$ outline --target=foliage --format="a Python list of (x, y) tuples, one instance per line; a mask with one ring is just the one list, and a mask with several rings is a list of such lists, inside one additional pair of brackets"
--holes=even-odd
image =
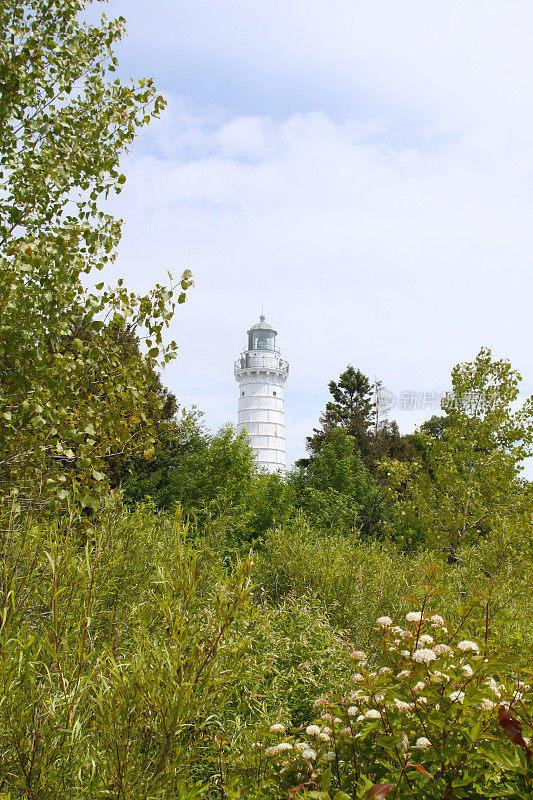
[[(409, 435), (402, 436), (395, 421), (379, 420), (379, 408), (372, 398), (374, 388), (367, 377), (358, 369), (349, 365), (336, 382), (331, 380), (328, 387), (333, 399), (326, 404), (326, 410), (320, 417), (321, 428), (313, 430), (313, 435), (307, 438), (307, 448), (310, 454), (309, 458), (299, 460), (298, 465), (304, 469), (310, 467), (318, 454), (334, 432), (341, 429), (349, 435), (354, 449), (359, 455), (365, 466), (373, 476), (378, 477), (378, 463), (385, 458), (392, 458), (402, 460), (411, 460), (417, 452), (415, 443)], [(380, 385), (378, 381), (378, 393)]]
[[(316, 699), (317, 719), (288, 736), (278, 724), (271, 728), (270, 745), (264, 752), (262, 769), (277, 775), (277, 784), (291, 790), (294, 797), (324, 798), (383, 798), (388, 797), (433, 798), (531, 797), (531, 782), (528, 775), (529, 744), (520, 731), (533, 732), (533, 697), (529, 683), (533, 670), (514, 674), (503, 652), (489, 652), (486, 645), (462, 638), (460, 630), (450, 631), (441, 616), (433, 613), (424, 605), (421, 611), (407, 613), (408, 627), (394, 626), (391, 617), (381, 617), (376, 622), (382, 633), (380, 669), (369, 668), (366, 652), (355, 652), (356, 672), (342, 693)], [(265, 790), (264, 797), (276, 795)]]
[(530, 453), (533, 440), (533, 405), (531, 397), (517, 412), (512, 407), (518, 395), (519, 374), (505, 361), (492, 359), (490, 351), (482, 349), (474, 362), (457, 366), (452, 373), (452, 391), (444, 402), (446, 421), (439, 429), (437, 436), (424, 433), (420, 437), (424, 444), (424, 458), (410, 463), (386, 462), (383, 467), (388, 476), (391, 505), (388, 530), (392, 537), (400, 538), (410, 546), (426, 542), (447, 548), (453, 557), (459, 544), (473, 541), (499, 526), (502, 520), (510, 514), (519, 524), (528, 525), (532, 506), (530, 493), (520, 479), (521, 462)]
[(344, 427), (355, 440), (356, 448), (364, 453), (365, 459), (368, 453), (368, 431), (374, 420), (375, 414), (374, 402), (371, 400), (373, 387), (367, 377), (359, 370), (350, 365), (339, 377), (338, 382), (330, 381), (328, 387), (333, 400), (327, 402), (325, 411), (320, 418), (321, 428), (313, 430), (313, 435), (307, 438), (307, 446), (311, 454), (316, 454), (327, 439), (330, 432), (338, 426)]
[[(162, 335), (173, 313), (173, 287), (158, 285), (144, 297), (129, 293), (119, 280), (117, 288), (88, 288), (87, 275), (111, 261), (120, 235), (120, 223), (98, 211), (98, 200), (112, 191), (119, 192), (126, 178), (118, 170), (119, 156), (133, 139), (137, 129), (159, 113), (164, 104), (148, 79), (126, 86), (114, 78), (116, 63), (112, 47), (123, 35), (123, 19), (92, 25), (80, 23), (78, 15), (86, 4), (80, 0), (8, 0), (0, 5), (0, 23), (5, 34), (0, 44), (0, 166), (2, 185), (0, 204), (0, 384), (1, 491), (36, 506), (58, 507), (72, 488), (83, 506), (96, 508), (107, 490), (106, 458), (151, 451), (152, 429), (145, 410), (163, 404), (148, 380), (155, 367), (173, 357), (176, 345), (163, 346)], [(121, 347), (110, 331), (118, 329), (142, 333), (148, 351), (134, 364), (121, 361)], [(189, 271), (182, 276), (178, 302), (183, 302), (191, 280)]]
[(232, 575), (224, 578), (210, 554), (187, 543), (187, 530), (178, 516), (172, 523), (140, 509), (132, 516), (124, 518), (118, 507), (107, 510), (94, 542), (79, 546), (71, 526), (14, 528), (4, 536), (1, 603), (0, 668), (3, 696), (10, 699), (0, 705), (1, 778), (13, 797), (77, 797), (171, 798), (188, 776), (187, 761), (190, 741), (200, 739), (225, 709), (235, 683), (246, 662), (244, 656), (257, 611), (251, 606), (250, 561), (236, 567)]
[(517, 528), (511, 520), (505, 520), (496, 532), (480, 542), (460, 547), (454, 564), (448, 564), (447, 553), (427, 548), (415, 553), (404, 553), (399, 545), (389, 541), (369, 541), (358, 536), (335, 532), (330, 534), (311, 528), (305, 518), (301, 517), (284, 526), (283, 531), (270, 531), (258, 559), (257, 580), (273, 604), (287, 597), (316, 597), (331, 624), (347, 631), (357, 647), (373, 650), (376, 644), (372, 621), (376, 615), (396, 615), (409, 610), (412, 594), (423, 594), (428, 584), (435, 593), (433, 601), (436, 610), (462, 624), (465, 635), (477, 636), (489, 617), (489, 637), (493, 643), (504, 642), (514, 650), (514, 663), (522, 663), (524, 646), (533, 647), (533, 599), (529, 588), (533, 580), (533, 542), (530, 523), (527, 528)]
[[(431, 609), (446, 616), (450, 633), (460, 627), (461, 637), (486, 640), (490, 651), (506, 646), (506, 675), (530, 664), (533, 563), (531, 537), (507, 527), (496, 536), (460, 551), (461, 564), (449, 568), (439, 554), (402, 555), (393, 544), (311, 531), (303, 518), (268, 533), (253, 573), (251, 559), (224, 561), (210, 529), (192, 536), (183, 518), (139, 504), (128, 512), (116, 492), (113, 501), (100, 511), (92, 540), (84, 542), (77, 534), (77, 508), (55, 522), (15, 524), (2, 533), (0, 583), (0, 676), (4, 701), (0, 706), (0, 738), (3, 788), (14, 798), (61, 797), (192, 798), (202, 790), (206, 796), (259, 797), (270, 786), (275, 799), (283, 792), (275, 772), (262, 777), (253, 743), (265, 740), (265, 731), (274, 720), (293, 730), (314, 717), (313, 702), (318, 696), (333, 698), (349, 684), (354, 670), (353, 651), (363, 647), (368, 655), (367, 674), (388, 664), (392, 656), (382, 645), (381, 629), (372, 624), (376, 616), (412, 608), (412, 593), (422, 593), (428, 580), (431, 584)], [(162, 755), (165, 767), (155, 774)]]
[(333, 428), (306, 469), (302, 468), (289, 477), (289, 482), (294, 486), (296, 506), (303, 511), (314, 526), (325, 531), (349, 532), (361, 527), (367, 534), (375, 533), (379, 526), (381, 509), (380, 490), (363, 463), (359, 451), (354, 450), (352, 438), (344, 428)]
[(205, 535), (220, 553), (236, 549), (245, 555), (251, 543), (260, 539), (269, 528), (282, 524), (294, 510), (292, 489), (276, 474), (261, 474), (257, 472), (250, 443), (245, 433), (237, 434), (231, 425), (226, 425), (215, 434), (208, 433), (201, 424), (201, 417), (195, 409), (191, 412), (183, 411), (181, 419), (174, 421), (159, 439), (154, 460), (134, 459), (122, 484), (128, 503), (151, 499), (158, 508), (171, 509), (177, 502), (191, 518), (191, 522), (197, 535)]

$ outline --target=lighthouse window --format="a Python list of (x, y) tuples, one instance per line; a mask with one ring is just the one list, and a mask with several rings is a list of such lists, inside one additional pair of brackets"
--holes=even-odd
[(243, 390), (241, 394), (243, 397), (245, 394), (245, 393)]
[(276, 394), (276, 391), (273, 391), (273, 395), (276, 396), (277, 392)]

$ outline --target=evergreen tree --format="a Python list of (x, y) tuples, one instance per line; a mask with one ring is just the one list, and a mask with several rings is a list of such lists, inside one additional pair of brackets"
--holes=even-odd
[(333, 400), (327, 402), (325, 411), (320, 418), (321, 429), (313, 429), (313, 435), (307, 438), (307, 447), (312, 457), (320, 451), (332, 430), (341, 427), (353, 438), (355, 449), (359, 451), (365, 463), (369, 465), (371, 448), (369, 432), (373, 424), (375, 416), (375, 405), (372, 399), (372, 392), (373, 388), (367, 377), (359, 370), (350, 365), (339, 377), (338, 382), (331, 380), (328, 387)]

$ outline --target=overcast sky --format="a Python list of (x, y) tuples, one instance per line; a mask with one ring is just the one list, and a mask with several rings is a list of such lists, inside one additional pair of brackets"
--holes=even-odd
[(290, 462), (304, 453), (304, 444), (328, 398), (327, 383), (351, 363), (410, 403), (427, 406), (417, 411), (395, 407), (390, 414), (406, 433), (434, 412), (432, 396), (449, 388), (449, 372), (456, 362), (473, 359), (483, 344), (522, 372), (524, 394), (533, 392), (531, 332), (533, 171), (533, 6), (530, 0), (401, 0), (112, 0), (96, 10), (126, 17), (129, 36), (118, 48), (122, 77), (152, 76), (169, 103), (162, 119), (141, 135), (122, 167), (129, 181), (112, 208), (125, 222), (119, 258), (109, 278), (123, 274), (132, 289), (143, 290), (170, 271), (193, 270), (196, 286), (176, 315), (172, 333), (180, 347), (179, 356), (162, 377), (184, 406), (198, 405), (211, 429), (236, 419), (238, 388), (233, 378), (233, 364), (262, 308), (279, 333), (278, 342), (292, 369), (286, 389), (287, 454)]

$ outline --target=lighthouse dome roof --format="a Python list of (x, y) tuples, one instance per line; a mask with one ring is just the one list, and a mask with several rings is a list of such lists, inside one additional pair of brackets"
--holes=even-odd
[(270, 331), (277, 335), (277, 331), (268, 323), (265, 320), (265, 316), (261, 314), (259, 323), (254, 324), (249, 330), (248, 335), (254, 331), (261, 330), (265, 330)]

